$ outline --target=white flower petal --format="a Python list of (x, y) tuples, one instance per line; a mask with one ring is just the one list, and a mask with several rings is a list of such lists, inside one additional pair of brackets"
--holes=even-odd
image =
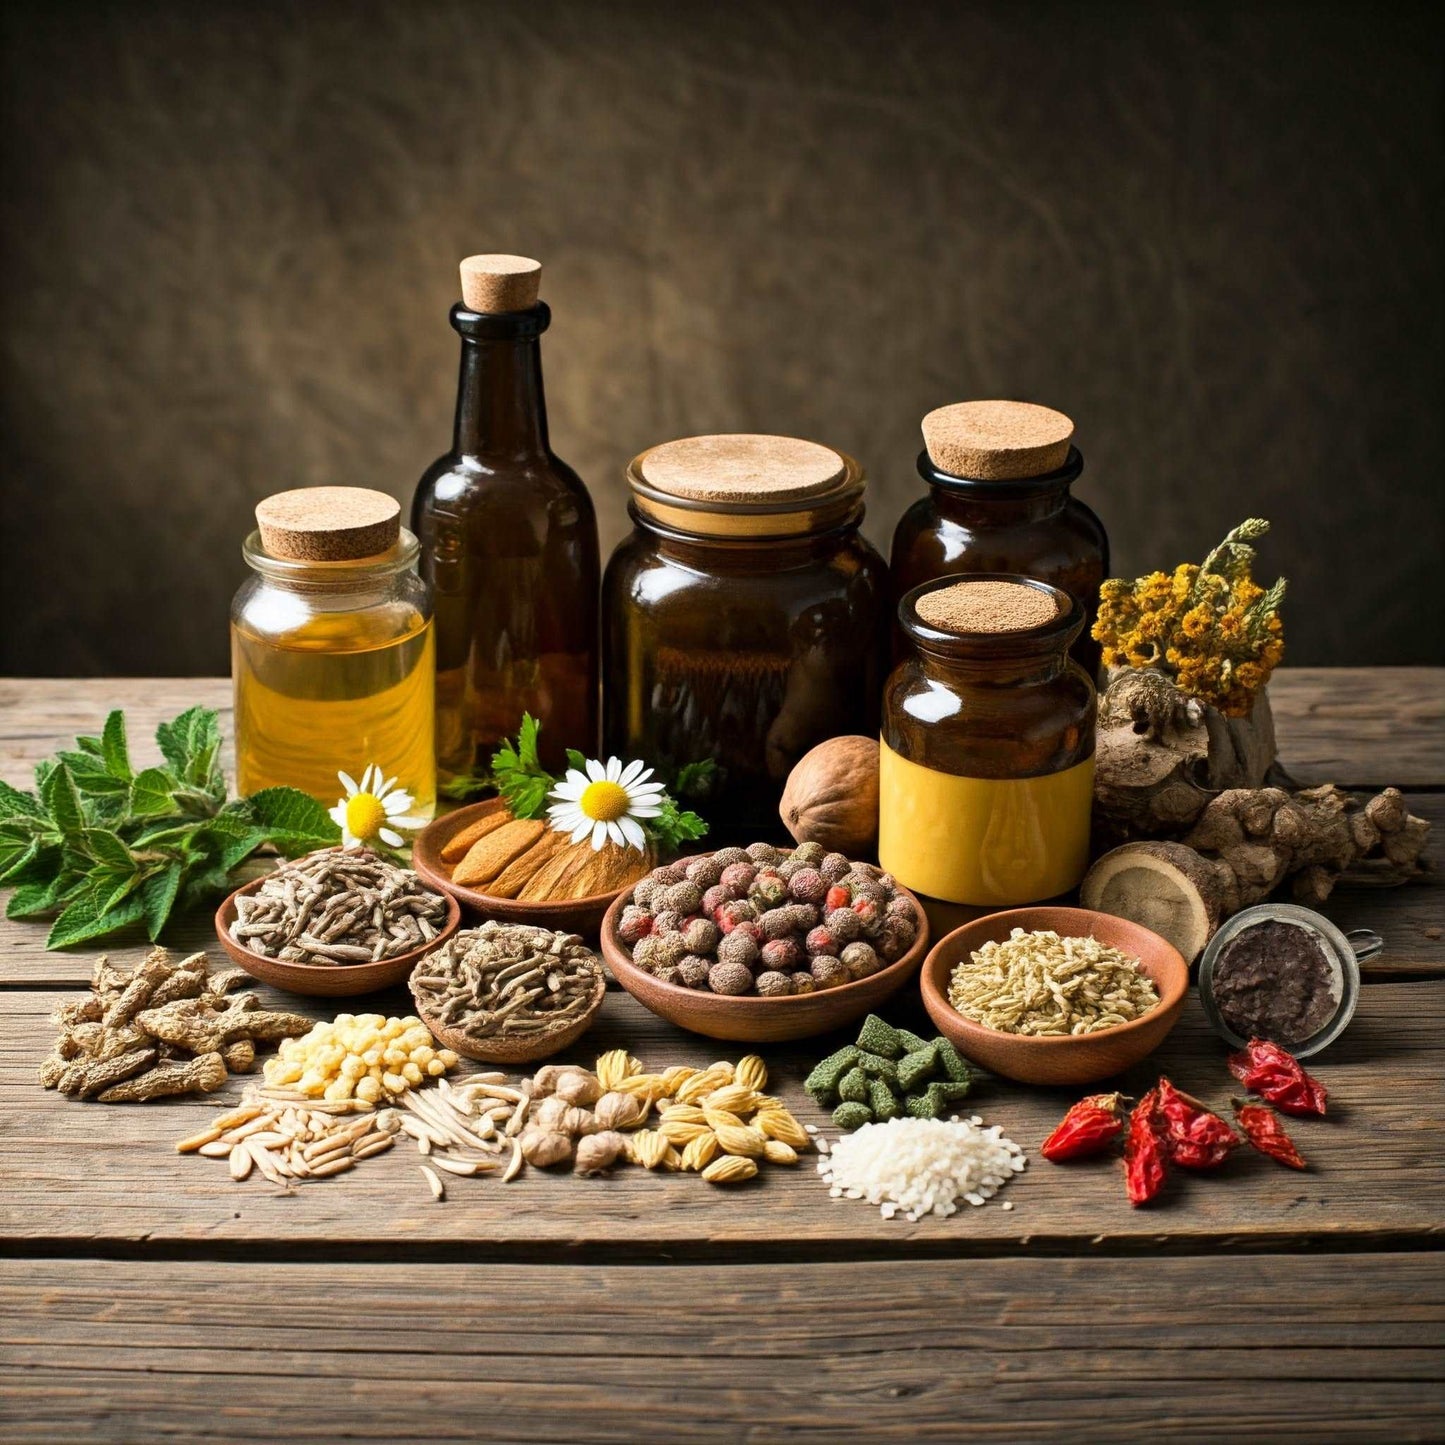
[[(394, 775), (381, 783), (379, 787), (375, 789), (375, 793), (379, 801), (385, 802), (389, 792), (397, 781), (397, 776)], [(378, 766), (377, 772), (380, 773), (380, 767)]]
[(348, 797), (353, 796), (360, 790), (358, 785), (354, 779), (345, 771), (338, 771), (337, 777), (342, 784)]
[(580, 790), (585, 788), (589, 780), (585, 769), (569, 768), (566, 774), (565, 781), (569, 784), (574, 785)]
[(572, 780), (573, 775), (569, 775), (568, 780), (556, 786), (549, 792), (548, 797), (574, 803), (581, 795), (588, 785), (586, 779), (579, 777), (577, 781)]
[(608, 826), (606, 822), (598, 821), (593, 826), (591, 844), (594, 851), (600, 851), (606, 842)]
[(605, 780), (605, 768), (597, 759), (588, 759), (586, 763), (586, 770), (589, 780), (594, 782)]
[(429, 820), (417, 815), (403, 815), (405, 816), (390, 817), (388, 820), (396, 829), (415, 830), (424, 827)]
[(403, 790), (398, 790), (381, 798), (384, 810), (388, 816), (393, 817), (403, 813), (412, 806), (414, 800), (411, 794)]
[(593, 827), (592, 821), (584, 818), (580, 824), (573, 831), (569, 840), (573, 844), (579, 844), (585, 839)]
[(358, 846), (362, 840), (352, 834), (350, 830), (343, 825), (342, 832), (342, 842), (343, 846), (348, 848)]
[(640, 781), (640, 776), (644, 766), (642, 760), (638, 759), (628, 763), (619, 776), (618, 781), (623, 787), (628, 787), (636, 781)]
[(606, 766), (605, 773), (607, 780), (615, 782), (620, 778), (622, 767), (621, 760), (614, 755), (609, 758)]
[(607, 826), (609, 840), (616, 846), (620, 848), (626, 846), (626, 839), (617, 821), (610, 821)]
[(646, 845), (646, 837), (640, 825), (630, 816), (625, 816), (619, 820), (619, 826), (630, 845), (640, 851), (645, 851)]
[(344, 801), (339, 801), (338, 804), (329, 810), (329, 817), (340, 826), (345, 827), (347, 809)]
[(382, 841), (393, 847), (398, 847), (402, 846), (403, 840), (400, 834), (392, 830), (382, 826), (378, 831), (378, 835)]
[(649, 803), (641, 803), (633, 806), (629, 811), (629, 816), (640, 818), (650, 818), (660, 816), (663, 810), (661, 806)]

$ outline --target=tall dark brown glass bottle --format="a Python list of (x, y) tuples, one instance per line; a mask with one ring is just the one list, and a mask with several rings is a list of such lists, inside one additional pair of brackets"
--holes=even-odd
[(550, 322), (550, 310), (537, 299), (540, 265), (511, 256), (477, 256), (462, 262), (463, 302), (451, 308), (450, 321), (463, 340), (453, 446), (423, 474), (415, 494), (412, 525), (422, 548), (422, 574), (434, 590), (437, 649), (436, 731), (439, 772), (443, 783), (484, 770), (501, 739), (515, 734), (524, 710), (541, 720), (543, 762), (560, 770), (566, 748), (594, 749), (598, 730), (598, 627), (599, 551), (594, 506), (580, 477), (550, 451), (539, 341)]

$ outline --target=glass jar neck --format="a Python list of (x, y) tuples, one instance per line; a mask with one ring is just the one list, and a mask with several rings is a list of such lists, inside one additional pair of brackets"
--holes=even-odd
[(1043, 520), (1058, 515), (1069, 502), (1071, 484), (1083, 471), (1083, 458), (1076, 448), (1071, 448), (1064, 465), (1054, 472), (1036, 477), (1005, 481), (990, 481), (958, 477), (937, 469), (925, 450), (919, 454), (917, 469), (929, 486), (932, 499), (941, 517), (971, 528), (986, 528)]
[(526, 311), (496, 315), (472, 312), (460, 305), (453, 306), (449, 319), (462, 340), (453, 450), (457, 456), (517, 460), (548, 456), (549, 443), (539, 339), (550, 323), (550, 310), (543, 302)]
[(918, 666), (925, 677), (943, 682), (964, 681), (973, 686), (991, 686), (1008, 687), (1046, 683), (1062, 675), (1070, 663), (1066, 650), (1046, 653), (997, 654), (987, 658), (932, 650), (915, 644)]
[(243, 558), (268, 586), (289, 592), (350, 597), (383, 596), (396, 587), (400, 579), (416, 571), (419, 545), (414, 534), (402, 527), (397, 544), (388, 552), (371, 557), (337, 562), (308, 562), (275, 557), (265, 551), (258, 531), (253, 531), (243, 542)]
[(711, 570), (732, 568), (750, 572), (783, 570), (811, 563), (829, 555), (858, 532), (865, 510), (860, 504), (841, 524), (804, 534), (775, 537), (760, 536), (720, 537), (691, 534), (672, 529), (645, 515), (634, 502), (629, 504), (629, 513), (637, 531), (651, 539), (660, 555), (689, 566), (705, 565)]

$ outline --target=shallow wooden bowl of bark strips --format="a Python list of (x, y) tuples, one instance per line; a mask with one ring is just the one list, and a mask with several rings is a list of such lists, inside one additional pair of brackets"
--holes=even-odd
[(505, 803), (498, 797), (466, 806), (435, 819), (414, 838), (411, 867), (430, 887), (444, 892), (483, 917), (543, 927), (595, 938), (605, 913), (620, 893), (629, 892), (632, 885), (581, 898), (543, 901), (528, 901), (486, 894), (484, 890), (453, 883), (449, 866), (441, 854), (457, 833), (490, 814), (505, 810)]
[(746, 1043), (775, 1043), (810, 1037), (841, 1028), (878, 1009), (914, 977), (929, 946), (928, 920), (916, 896), (896, 884), (895, 891), (912, 903), (918, 931), (914, 943), (904, 955), (868, 977), (812, 993), (782, 997), (726, 996), (660, 980), (633, 962), (630, 949), (617, 935), (617, 925), (633, 891), (629, 886), (610, 907), (601, 927), (602, 955), (620, 985), (654, 1014), (688, 1031), (721, 1040)]
[[(924, 1003), (933, 1024), (966, 1058), (1000, 1077), (1031, 1084), (1068, 1086), (1088, 1084), (1114, 1076), (1152, 1054), (1174, 1028), (1182, 1010), (1189, 984), (1189, 967), (1173, 944), (1140, 925), (1111, 915), (1078, 908), (1039, 905), (985, 915), (949, 933), (934, 946), (923, 966), (920, 984)], [(1015, 1035), (993, 1029), (959, 1013), (947, 999), (954, 967), (987, 942), (1007, 940), (1015, 927), (1027, 932), (1052, 931), (1063, 937), (1092, 937), (1139, 960), (1140, 970), (1153, 981), (1161, 999), (1157, 1006), (1133, 1021), (1087, 1034), (1052, 1036)]]
[(251, 881), (228, 896), (215, 914), (215, 929), (219, 942), (232, 960), (254, 978), (299, 995), (317, 997), (347, 997), (368, 994), (406, 982), (418, 960), (451, 937), (461, 926), (461, 908), (455, 899), (446, 895), (447, 915), (444, 926), (429, 943), (394, 957), (373, 963), (317, 965), (283, 961), (250, 950), (231, 936), (230, 927), (237, 919), (237, 898), (257, 891), (266, 880), (266, 875)]

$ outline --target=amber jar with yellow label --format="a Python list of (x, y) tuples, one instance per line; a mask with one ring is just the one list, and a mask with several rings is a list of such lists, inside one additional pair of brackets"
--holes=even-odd
[(901, 884), (930, 897), (974, 906), (1007, 907), (1051, 898), (1076, 887), (1087, 867), (1094, 764), (1096, 698), (1092, 681), (1068, 653), (1085, 622), (1085, 607), (1062, 589), (1012, 574), (937, 579), (910, 590), (900, 602), (898, 619), (909, 649), (884, 688), (880, 762), (880, 862)]

